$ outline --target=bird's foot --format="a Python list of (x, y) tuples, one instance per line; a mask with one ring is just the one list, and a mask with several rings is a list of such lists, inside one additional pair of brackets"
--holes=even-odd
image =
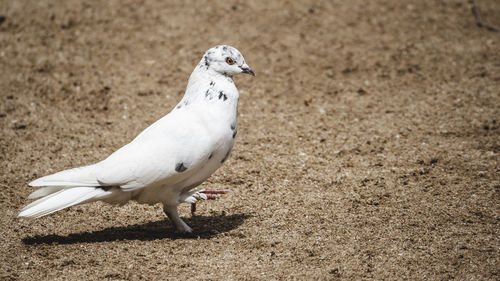
[(199, 239), (203, 237), (210, 237), (218, 234), (220, 233), (216, 230), (206, 229), (194, 229), (190, 232), (177, 231), (176, 234), (177, 234), (179, 238), (195, 239)]
[(214, 200), (220, 197), (221, 194), (225, 194), (229, 192), (229, 190), (209, 190), (204, 189), (196, 191), (195, 191), (191, 193), (188, 197), (184, 199), (184, 202), (189, 203), (191, 203), (191, 214), (194, 215), (196, 211), (196, 202), (199, 200)]

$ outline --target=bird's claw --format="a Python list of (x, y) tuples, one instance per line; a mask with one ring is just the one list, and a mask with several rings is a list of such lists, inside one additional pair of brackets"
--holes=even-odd
[[(219, 198), (221, 194), (225, 194), (229, 192), (229, 190), (208, 190), (204, 189), (196, 192), (192, 195), (195, 199), (200, 200), (200, 199), (205, 200), (214, 200)], [(196, 201), (191, 203), (191, 214), (194, 215), (196, 211)]]
[(206, 200), (214, 200), (218, 198), (219, 198), (220, 195), (218, 194), (225, 194), (229, 192), (229, 190), (202, 190), (198, 192), (206, 195)]

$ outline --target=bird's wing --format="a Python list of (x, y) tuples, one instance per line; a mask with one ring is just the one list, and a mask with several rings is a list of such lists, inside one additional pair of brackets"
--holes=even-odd
[(150, 126), (133, 141), (120, 149), (98, 164), (97, 180), (101, 186), (119, 186), (125, 190), (134, 190), (153, 185), (159, 184), (167, 186), (175, 184), (188, 178), (202, 168), (215, 143), (210, 133), (194, 114), (175, 114), (171, 113)]

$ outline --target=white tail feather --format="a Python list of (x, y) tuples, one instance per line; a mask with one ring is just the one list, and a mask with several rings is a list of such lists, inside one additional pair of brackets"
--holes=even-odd
[(64, 186), (68, 187), (70, 186), (74, 187), (99, 186), (96, 175), (96, 164), (93, 165), (85, 166), (66, 170), (55, 173), (35, 180), (29, 183), (30, 186)]
[(68, 187), (62, 186), (47, 186), (49, 187), (45, 187), (38, 189), (30, 194), (28, 197), (28, 199), (34, 199), (46, 196), (61, 190), (66, 188)]
[(36, 218), (44, 216), (68, 207), (101, 199), (112, 192), (103, 189), (92, 187), (72, 187), (57, 191), (33, 202), (22, 209), (18, 216), (21, 217), (29, 217)]

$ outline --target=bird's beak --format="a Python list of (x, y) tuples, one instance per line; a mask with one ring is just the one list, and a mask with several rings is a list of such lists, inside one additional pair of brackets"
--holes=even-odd
[(249, 75), (255, 76), (255, 74), (253, 70), (245, 63), (246, 64), (243, 64), (240, 68), (242, 71), (242, 73), (251, 74)]

